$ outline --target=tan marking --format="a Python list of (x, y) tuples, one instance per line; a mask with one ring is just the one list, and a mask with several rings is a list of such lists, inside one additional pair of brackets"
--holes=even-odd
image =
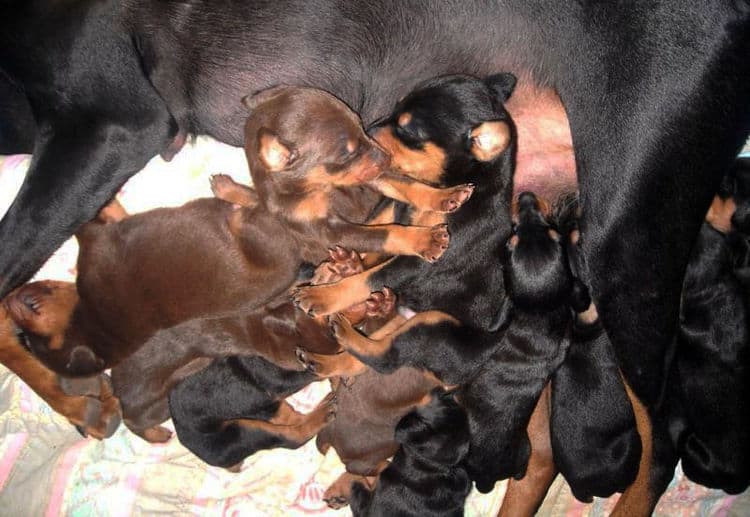
[(341, 377), (354, 377), (359, 375), (368, 370), (367, 365), (363, 363), (355, 357), (346, 351), (336, 354), (322, 354), (307, 352), (305, 354), (308, 363), (311, 363), (314, 368), (314, 374), (320, 378)]
[(90, 397), (69, 395), (61, 389), (58, 375), (44, 366), (41, 362), (23, 347), (15, 334), (11, 320), (5, 307), (0, 304), (0, 362), (13, 372), (37, 394), (43, 399), (58, 413), (64, 416), (74, 424), (83, 427), (89, 435), (99, 439), (104, 439), (111, 418), (119, 418), (120, 409), (119, 402), (115, 397), (111, 396), (111, 391), (103, 389), (100, 397), (101, 411), (96, 417), (96, 422), (88, 421), (90, 405), (93, 401)]
[[(436, 260), (444, 253), (448, 246), (449, 238), (446, 231), (439, 228), (441, 227), (428, 227), (388, 225), (388, 234), (383, 244), (383, 251), (388, 254), (393, 255), (408, 255), (419, 256), (431, 262)], [(439, 237), (445, 233), (446, 237)]]
[[(73, 312), (79, 300), (75, 284), (68, 282), (46, 280), (27, 284), (13, 291), (5, 300), (9, 315), (24, 331), (49, 338), (48, 347), (54, 350), (62, 348), (64, 341), (64, 336), (67, 329)], [(36, 312), (27, 306), (23, 300), (27, 297), (32, 297), (39, 303)]]
[(469, 199), (474, 188), (466, 184), (453, 187), (441, 188), (434, 187), (406, 177), (389, 176), (382, 176), (376, 180), (372, 184), (376, 189), (386, 196), (408, 204), (421, 211), (450, 212), (455, 210), (449, 210), (447, 205), (453, 200), (459, 207)]
[(398, 118), (397, 122), (399, 126), (404, 127), (408, 125), (411, 122), (412, 118), (412, 114), (408, 112), (403, 112)]
[(580, 239), (580, 231), (578, 230), (572, 230), (570, 234), (570, 241), (573, 245), (577, 245)]
[(611, 515), (615, 517), (645, 517), (650, 516), (657, 501), (650, 488), (651, 469), (653, 458), (653, 441), (651, 421), (646, 408), (634, 393), (623, 377), (623, 383), (635, 414), (636, 426), (641, 439), (642, 449), (638, 472), (635, 480), (625, 491), (617, 502)]
[(297, 203), (292, 210), (291, 219), (298, 221), (313, 221), (327, 218), (330, 210), (329, 204), (330, 200), (327, 192), (321, 191), (317, 191), (306, 196)]
[(531, 446), (531, 451), (525, 475), (521, 480), (510, 478), (498, 517), (532, 516), (536, 513), (557, 473), (553, 459), (549, 428), (550, 402), (550, 384), (548, 383), (543, 390), (530, 419), (527, 430)]
[(262, 431), (283, 437), (291, 442), (301, 444), (306, 442), (316, 435), (329, 421), (334, 415), (330, 397), (327, 397), (315, 410), (308, 414), (303, 414), (296, 411), (286, 402), (282, 401), (276, 414), (269, 421), (254, 419), (237, 419), (225, 421), (224, 426), (235, 424), (239, 426)]
[(348, 320), (339, 314), (331, 316), (331, 321), (335, 336), (340, 345), (346, 349), (351, 350), (359, 355), (369, 357), (380, 357), (389, 351), (395, 339), (400, 335), (415, 327), (423, 325), (434, 325), (444, 322), (448, 322), (458, 325), (459, 321), (447, 314), (440, 311), (427, 311), (418, 314), (408, 320), (393, 332), (379, 339), (375, 339), (362, 335), (353, 328)]
[(272, 172), (278, 172), (287, 167), (292, 160), (293, 156), (293, 152), (288, 147), (284, 145), (278, 137), (269, 130), (265, 129), (261, 129), (258, 134), (258, 141), (259, 157), (264, 166)]
[(334, 283), (315, 286), (305, 286), (296, 289), (293, 296), (300, 308), (306, 312), (311, 312), (318, 316), (331, 314), (342, 311), (349, 307), (364, 301), (370, 296), (371, 290), (368, 284), (369, 279), (373, 274), (392, 262), (393, 258), (361, 273), (346, 278)]
[(431, 142), (425, 143), (422, 150), (416, 150), (405, 146), (393, 133), (389, 126), (378, 130), (374, 136), (378, 142), (391, 156), (391, 168), (420, 181), (435, 184), (441, 183), (447, 161), (446, 152)]
[(117, 198), (114, 198), (100, 210), (97, 217), (101, 222), (108, 223), (118, 222), (128, 217), (129, 215)]
[(592, 302), (588, 308), (583, 312), (577, 314), (577, 320), (585, 324), (590, 325), (596, 322), (598, 318), (598, 312), (593, 302)]
[(736, 205), (733, 198), (722, 199), (718, 196), (715, 196), (709, 209), (705, 219), (709, 224), (717, 230), (723, 233), (728, 233), (731, 229), (731, 218), (736, 210)]
[(511, 131), (509, 126), (506, 122), (500, 121), (489, 121), (481, 124), (473, 129), (470, 134), (472, 143), (471, 152), (479, 161), (491, 161), (498, 157), (509, 146), (511, 139)]

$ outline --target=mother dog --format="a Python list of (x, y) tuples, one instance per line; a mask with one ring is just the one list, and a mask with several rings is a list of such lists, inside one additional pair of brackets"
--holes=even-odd
[(241, 145), (244, 114), (238, 99), (250, 92), (276, 83), (307, 84), (330, 90), (360, 112), (367, 123), (383, 114), (418, 81), (444, 73), (484, 74), (508, 70), (522, 78), (519, 99), (508, 107), (519, 127), (518, 182), (534, 181), (539, 172), (574, 172), (548, 152), (560, 142), (546, 130), (543, 108), (562, 115), (555, 91), (567, 111), (582, 199), (588, 277), (603, 323), (615, 346), (624, 375), (639, 397), (652, 407), (660, 391), (665, 353), (676, 325), (681, 286), (689, 251), (717, 184), (750, 131), (750, 8), (749, 0), (703, 0), (686, 5), (682, 0), (615, 2), (588, 0), (462, 0), (458, 1), (280, 0), (275, 2), (235, 0), (0, 0), (0, 153), (33, 152), (32, 165), (16, 199), (0, 223), (0, 297), (30, 277), (46, 258), (154, 155), (173, 156), (190, 134), (209, 134), (229, 144)]

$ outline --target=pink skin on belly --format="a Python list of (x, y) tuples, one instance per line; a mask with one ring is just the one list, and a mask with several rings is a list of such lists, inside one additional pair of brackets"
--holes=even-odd
[(527, 80), (521, 80), (505, 106), (516, 124), (518, 145), (517, 162), (514, 180), (514, 194), (529, 190), (550, 201), (554, 201), (561, 193), (577, 191), (577, 180), (575, 162), (571, 135), (566, 113), (557, 94), (553, 90), (536, 88)]

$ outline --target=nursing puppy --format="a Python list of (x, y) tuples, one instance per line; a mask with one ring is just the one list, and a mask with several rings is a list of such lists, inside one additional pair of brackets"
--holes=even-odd
[(353, 484), (350, 505), (354, 516), (463, 516), (465, 501), (471, 488), (471, 482), (462, 463), (468, 452), (470, 439), (469, 427), (465, 413), (455, 401), (451, 393), (438, 388), (432, 391), (428, 401), (403, 417), (396, 427), (396, 441), (401, 445), (389, 466), (381, 472), (372, 492), (360, 483)]
[(580, 233), (577, 222), (578, 201), (572, 199), (560, 204), (555, 216), (556, 225), (562, 236), (574, 281), (574, 294), (570, 304), (575, 312), (568, 351), (564, 361), (551, 376), (551, 396), (549, 412), (549, 431), (555, 466), (566, 479), (575, 497), (589, 503), (593, 497), (608, 497), (614, 493), (623, 491), (636, 479), (641, 453), (641, 442), (636, 426), (635, 416), (610, 342), (604, 330), (585, 284), (585, 264), (580, 248)]
[[(56, 282), (32, 283), (17, 290), (5, 300), (12, 318), (24, 331), (28, 346), (48, 367), (65, 376), (87, 376), (113, 366), (137, 350), (154, 333), (192, 319), (224, 316), (255, 310), (292, 286), (302, 262), (318, 263), (328, 256), (328, 246), (340, 244), (363, 251), (414, 255), (425, 261), (435, 261), (447, 249), (449, 239), (445, 226), (419, 227), (362, 224), (381, 196), (366, 184), (381, 174), (390, 156), (365, 132), (358, 117), (338, 99), (322, 91), (309, 88), (276, 87), (245, 99), (245, 105), (251, 112), (246, 125), (246, 152), (257, 194), (257, 202), (248, 208), (213, 199), (198, 199), (177, 208), (157, 209), (110, 223), (94, 222), (84, 225), (77, 234), (80, 246), (76, 285)], [(455, 190), (436, 194), (455, 200)], [(460, 185), (458, 197), (468, 196)], [(435, 198), (421, 197), (433, 206)]]
[(750, 391), (750, 322), (748, 318), (749, 290), (737, 273), (743, 273), (747, 238), (731, 227), (735, 220), (741, 227), (744, 216), (735, 214), (733, 198), (722, 198), (717, 196), (698, 237), (685, 277), (680, 323), (669, 380), (665, 405), (672, 441), (681, 459), (685, 474), (696, 482), (731, 493), (742, 492), (750, 483), (750, 400), (747, 395)]

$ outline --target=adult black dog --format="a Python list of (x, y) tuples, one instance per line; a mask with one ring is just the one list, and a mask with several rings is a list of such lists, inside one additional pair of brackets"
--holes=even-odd
[[(750, 130), (750, 0), (704, 0), (687, 7), (679, 0), (631, 2), (628, 6), (590, 0), (533, 0), (434, 2), (343, 0), (284, 0), (263, 3), (240, 0), (149, 1), (141, 0), (0, 0), (0, 153), (34, 151), (33, 162), (17, 198), (0, 224), (0, 297), (29, 277), (58, 246), (112, 197), (116, 190), (154, 154), (173, 155), (189, 133), (206, 133), (232, 145), (241, 145), (243, 112), (239, 97), (276, 83), (309, 84), (330, 90), (372, 121), (421, 80), (444, 73), (488, 74), (507, 70), (523, 78), (522, 84), (555, 88), (565, 106), (572, 132), (584, 214), (582, 224), (593, 297), (629, 384), (646, 403), (654, 402), (663, 383), (663, 355), (676, 327), (680, 293), (689, 252), (717, 184)], [(519, 139), (519, 175), (524, 170), (525, 142)], [(523, 128), (523, 121), (510, 106), (511, 114)]]

